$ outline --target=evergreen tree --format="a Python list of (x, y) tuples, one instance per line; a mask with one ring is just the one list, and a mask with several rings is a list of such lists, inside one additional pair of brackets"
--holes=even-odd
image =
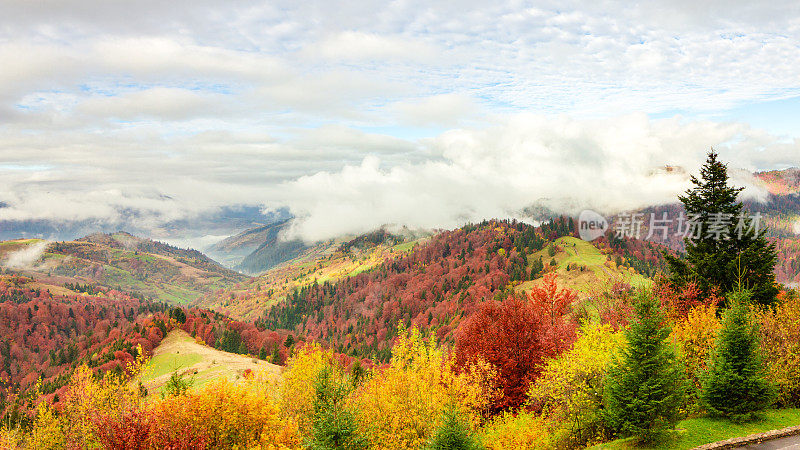
[(730, 294), (731, 307), (724, 313), (723, 326), (718, 337), (716, 348), (710, 362), (708, 372), (704, 375), (701, 397), (708, 410), (713, 414), (726, 416), (736, 421), (750, 420), (754, 414), (770, 405), (776, 396), (776, 387), (767, 379), (759, 346), (758, 324), (750, 319), (748, 303), (750, 294), (747, 290)]
[(315, 381), (315, 387), (316, 397), (314, 403), (314, 413), (312, 419), (312, 426), (311, 435), (307, 443), (307, 447), (312, 450), (345, 449), (351, 450), (366, 449), (368, 445), (366, 438), (360, 433), (356, 419), (352, 412), (345, 404), (346, 398), (352, 388), (352, 384), (338, 371), (331, 367), (325, 367), (319, 373)]
[(679, 198), (686, 210), (688, 227), (689, 221), (694, 225), (687, 228), (685, 260), (667, 254), (666, 258), (670, 266), (671, 280), (676, 286), (682, 286), (688, 282), (695, 282), (706, 297), (714, 290), (722, 294), (732, 291), (740, 282), (752, 292), (752, 301), (766, 305), (771, 304), (775, 299), (778, 291), (773, 270), (777, 257), (775, 246), (766, 240), (764, 227), (749, 215), (737, 198), (742, 189), (728, 185), (727, 166), (718, 160), (718, 154), (712, 150), (701, 170), (701, 179), (692, 176), (691, 181), (695, 186)]
[(472, 434), (468, 424), (459, 411), (456, 405), (450, 404), (446, 408), (443, 414), (442, 422), (431, 439), (426, 446), (426, 450), (477, 450), (485, 448), (476, 437)]
[(642, 291), (638, 295), (635, 307), (636, 317), (626, 332), (627, 346), (609, 370), (604, 395), (604, 418), (611, 429), (615, 430), (620, 436), (634, 436), (642, 441), (651, 441), (665, 431), (673, 427), (678, 419), (679, 406), (682, 404), (684, 392), (674, 351), (667, 340), (671, 330), (664, 324), (665, 318), (657, 299), (649, 293)]
[(272, 353), (270, 357), (270, 363), (277, 365), (281, 364), (280, 363), (280, 355), (279, 350), (277, 344), (273, 345), (273, 349)]

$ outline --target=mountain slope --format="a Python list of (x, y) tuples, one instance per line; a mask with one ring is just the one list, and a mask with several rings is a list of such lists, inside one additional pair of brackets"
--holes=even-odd
[[(660, 259), (660, 253), (641, 244), (607, 244), (612, 260), (597, 249), (590, 255), (584, 246), (594, 246), (570, 237), (576, 229), (571, 219), (560, 218), (537, 227), (514, 221), (488, 221), (435, 235), (406, 253), (394, 255), (366, 272), (332, 281), (312, 283), (301, 287), (267, 309), (263, 322), (267, 328), (287, 329), (312, 339), (331, 342), (337, 351), (347, 354), (386, 360), (392, 341), (400, 326), (417, 326), (422, 329), (434, 331), (439, 340), (447, 342), (453, 340), (453, 332), (465, 317), (469, 316), (481, 302), (510, 295), (515, 291), (524, 291), (532, 285), (525, 282), (537, 279), (549, 271), (563, 277), (586, 266), (583, 272), (594, 277), (597, 283), (644, 281), (644, 276), (631, 274), (631, 270), (649, 273), (653, 271), (652, 259)], [(564, 249), (580, 243), (582, 254), (576, 254)], [(603, 279), (596, 277), (602, 271)]]
[(51, 243), (38, 240), (7, 241), (0, 244), (0, 266), (59, 285), (67, 283), (94, 284), (136, 293), (150, 298), (172, 303), (187, 303), (202, 295), (229, 288), (247, 279), (245, 276), (224, 268), (197, 251), (180, 249), (161, 243), (135, 237), (126, 233), (91, 235), (76, 241), (58, 242)]
[(245, 371), (256, 372), (264, 372), (275, 378), (279, 376), (280, 366), (243, 355), (221, 351), (200, 343), (185, 331), (181, 329), (175, 329), (170, 332), (153, 351), (152, 358), (143, 369), (139, 379), (148, 391), (148, 395), (159, 394), (173, 372), (187, 375), (193, 382), (192, 387), (201, 389), (206, 383), (224, 377), (231, 381), (237, 379), (243, 375)]
[(316, 283), (321, 283), (353, 276), (376, 267), (388, 259), (405, 253), (426, 240), (424, 235), (405, 238), (398, 236), (380, 233), (384, 240), (372, 238), (367, 235), (342, 243), (329, 241), (318, 244), (307, 249), (299, 256), (270, 269), (260, 275), (221, 295), (205, 295), (194, 303), (201, 307), (213, 309), (237, 318), (252, 319), (260, 317), (266, 308), (280, 301), (297, 289)]
[(770, 193), (777, 195), (785, 194), (800, 193), (800, 168), (789, 168), (791, 169), (769, 171), (765, 172), (759, 172), (754, 175), (765, 183)]

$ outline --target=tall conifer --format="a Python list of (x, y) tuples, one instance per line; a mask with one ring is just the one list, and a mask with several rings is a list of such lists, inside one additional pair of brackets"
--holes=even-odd
[(712, 291), (723, 294), (733, 291), (740, 282), (752, 292), (752, 300), (758, 304), (768, 305), (774, 302), (778, 292), (774, 274), (774, 267), (777, 257), (775, 246), (765, 239), (765, 229), (756, 217), (750, 214), (736, 198), (743, 189), (729, 185), (727, 166), (718, 160), (718, 154), (712, 150), (708, 155), (707, 161), (701, 169), (700, 178), (690, 177), (694, 187), (686, 191), (686, 195), (678, 197), (686, 209), (686, 218), (692, 222), (692, 227), (685, 221), (684, 226), (689, 235), (685, 238), (686, 250), (685, 259), (666, 255), (671, 271), (671, 281), (678, 286), (694, 281), (707, 297)]

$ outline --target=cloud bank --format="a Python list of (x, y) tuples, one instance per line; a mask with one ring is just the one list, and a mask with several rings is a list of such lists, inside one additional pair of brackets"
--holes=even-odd
[(578, 120), (570, 118), (523, 114), (506, 118), (498, 125), (479, 130), (467, 129), (451, 130), (422, 143), (433, 157), (421, 163), (383, 166), (379, 157), (369, 156), (357, 165), (349, 165), (336, 172), (321, 172), (284, 183), (281, 190), (297, 219), (292, 234), (311, 241), (339, 235), (363, 233), (388, 223), (420, 228), (453, 227), (487, 218), (531, 218), (526, 211), (532, 206), (545, 207), (554, 212), (576, 214), (586, 207), (609, 213), (676, 201), (676, 195), (689, 187), (689, 172), (697, 172), (712, 142), (731, 165), (733, 183), (747, 187), (744, 195), (761, 199), (766, 193), (751, 176), (754, 163), (769, 154), (772, 164), (786, 163), (798, 149), (796, 144), (781, 157), (782, 144), (775, 141), (774, 148), (753, 150), (764, 139), (760, 133), (740, 124), (720, 124), (712, 122), (686, 122), (678, 118), (654, 121), (641, 114), (601, 120)]
[(144, 1), (133, 4), (79, 0), (28, 2), (0, 0), (0, 60), (14, 62), (0, 71), (0, 222), (31, 220), (121, 222), (145, 229), (218, 211), (230, 205), (258, 205), (268, 210), (287, 206), (299, 218), (292, 233), (308, 240), (364, 231), (387, 222), (420, 227), (447, 227), (482, 218), (518, 216), (537, 203), (567, 212), (585, 206), (614, 210), (669, 199), (686, 187), (685, 173), (664, 171), (666, 165), (696, 170), (709, 146), (717, 147), (733, 167), (751, 170), (798, 165), (798, 141), (778, 129), (757, 129), (731, 119), (734, 109), (789, 101), (790, 111), (766, 109), (767, 125), (800, 109), (800, 46), (800, 7), (797, 2), (645, 1), (633, 5), (602, 1), (476, 2), (283, 2)]

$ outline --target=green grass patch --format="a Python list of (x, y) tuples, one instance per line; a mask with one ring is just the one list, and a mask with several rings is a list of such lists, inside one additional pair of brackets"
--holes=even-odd
[(0, 247), (4, 246), (8, 246), (27, 245), (36, 243), (44, 241), (41, 239), (22, 239), (20, 240), (0, 241)]
[(649, 446), (638, 446), (629, 438), (598, 445), (591, 448), (598, 449), (633, 449), (637, 448), (654, 449), (690, 449), (705, 444), (767, 431), (793, 426), (800, 425), (800, 409), (776, 409), (763, 412), (761, 420), (740, 424), (733, 423), (725, 419), (704, 417), (684, 420), (678, 423), (675, 431), (666, 436), (663, 441)]
[(195, 353), (188, 353), (186, 354), (161, 354), (154, 357), (150, 360), (144, 369), (143, 374), (143, 380), (148, 381), (163, 375), (188, 368), (202, 361), (202, 356)]
[(393, 250), (397, 252), (404, 252), (409, 251), (414, 248), (418, 241), (414, 240), (415, 241), (411, 241), (399, 244), (392, 247)]

